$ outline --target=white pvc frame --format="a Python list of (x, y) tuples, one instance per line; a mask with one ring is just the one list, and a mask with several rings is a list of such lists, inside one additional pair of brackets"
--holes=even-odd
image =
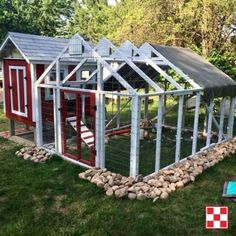
[[(77, 59), (78, 62), (75, 68), (66, 76), (62, 82), (60, 80), (60, 63), (68, 49), (67, 45), (58, 56), (48, 67), (35, 83), (35, 95), (34, 93), (35, 105), (36, 135), (37, 145), (42, 147), (42, 125), (40, 88), (52, 88), (54, 92), (54, 119), (56, 153), (62, 155), (61, 150), (60, 101), (60, 90), (65, 89), (69, 91), (82, 91), (96, 93), (96, 104), (97, 108), (96, 117), (96, 159), (95, 163), (96, 167), (105, 168), (105, 162), (105, 95), (110, 94), (118, 96), (127, 96), (132, 98), (132, 105), (131, 134), (130, 161), (130, 176), (135, 177), (139, 172), (139, 148), (140, 100), (143, 96), (147, 102), (149, 96), (159, 96), (159, 103), (157, 113), (157, 129), (155, 159), (155, 172), (160, 171), (162, 122), (164, 111), (164, 97), (169, 94), (172, 94), (179, 97), (177, 128), (175, 158), (175, 163), (180, 161), (181, 147), (181, 138), (184, 98), (185, 95), (192, 94), (196, 95), (195, 113), (194, 118), (192, 148), (192, 155), (197, 154), (197, 148), (199, 116), (201, 101), (202, 88), (173, 64), (165, 58), (155, 49), (149, 44), (145, 44), (157, 57), (157, 59), (151, 58), (141, 50), (128, 41), (126, 43), (138, 56), (129, 57), (118, 48), (113, 45), (108, 39), (102, 39), (104, 44), (116, 54), (116, 58), (114, 55), (106, 56), (99, 55), (99, 47), (93, 47), (79, 35), (78, 37), (86, 50), (90, 52), (90, 56), (81, 54)], [(223, 133), (224, 120), (225, 114), (225, 98), (222, 99), (220, 113), (220, 123), (218, 124), (213, 114), (214, 101), (212, 99), (209, 106), (205, 104), (208, 111), (208, 134), (206, 142), (206, 148), (215, 145), (211, 143), (211, 137), (212, 123), (214, 123), (219, 130), (219, 134), (218, 142), (221, 142), (227, 138), (232, 138), (232, 133), (234, 121), (235, 102), (235, 98), (231, 98), (231, 101), (227, 135)], [(119, 69), (128, 64), (148, 85), (156, 91), (150, 94), (147, 88), (143, 94), (138, 94), (134, 88), (118, 73)], [(138, 67), (135, 62), (145, 63), (153, 68), (157, 73), (162, 75), (167, 81), (176, 88), (171, 91), (165, 91)], [(90, 60), (95, 62), (97, 67), (86, 81), (74, 82), (69, 81), (72, 75)], [(184, 80), (193, 87), (189, 89), (185, 89), (163, 70), (161, 69), (160, 65), (167, 65), (177, 72)], [(103, 84), (113, 76), (128, 92), (128, 94), (117, 91), (104, 91)], [(57, 79), (55, 84), (47, 84), (43, 83), (47, 75), (54, 66), (56, 66)], [(97, 89), (85, 89), (83, 85), (90, 81), (96, 75), (97, 83)], [(109, 62), (118, 62), (120, 66), (116, 69), (112, 68)], [(104, 67), (111, 73), (106, 78), (103, 73)], [(70, 83), (79, 85), (79, 87), (69, 87)], [(115, 117), (117, 121), (119, 129), (119, 117)], [(77, 161), (78, 164), (85, 165)]]

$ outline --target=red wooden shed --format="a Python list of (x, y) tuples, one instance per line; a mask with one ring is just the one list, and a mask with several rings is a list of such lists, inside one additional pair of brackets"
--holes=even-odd
[[(6, 115), (14, 125), (14, 121), (18, 121), (34, 127), (35, 125), (35, 116), (33, 98), (34, 95), (33, 88), (34, 83), (44, 71), (45, 67), (53, 61), (60, 52), (68, 43), (68, 39), (47, 37), (13, 32), (9, 32), (0, 48), (0, 58), (3, 62), (4, 92), (4, 107)], [(49, 89), (43, 98), (49, 107), (52, 102), (52, 98), (50, 96), (50, 91)], [(49, 76), (49, 80), (53, 80), (53, 71)], [(63, 68), (63, 73), (66, 72), (67, 68)]]

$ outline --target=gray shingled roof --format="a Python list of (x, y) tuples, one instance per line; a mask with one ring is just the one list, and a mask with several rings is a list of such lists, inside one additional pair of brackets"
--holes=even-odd
[(190, 49), (178, 47), (163, 46), (157, 45), (152, 45), (159, 53), (176, 66), (180, 69), (204, 89), (205, 95), (207, 97), (235, 96), (236, 92), (236, 83), (230, 77), (213, 65), (207, 61), (202, 57), (195, 53)]
[[(56, 58), (56, 57), (68, 43), (70, 41), (67, 39), (61, 38), (57, 38), (28, 34), (12, 32), (9, 32), (7, 36), (8, 37), (10, 38), (6, 44), (11, 44), (10, 39), (15, 43), (20, 50), (29, 61), (37, 60), (44, 61), (51, 61)], [(3, 48), (0, 52), (0, 58), (4, 53), (4, 49), (6, 49), (7, 45), (3, 47)]]

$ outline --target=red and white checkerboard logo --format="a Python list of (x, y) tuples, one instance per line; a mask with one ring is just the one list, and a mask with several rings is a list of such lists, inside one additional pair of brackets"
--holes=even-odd
[(228, 229), (228, 207), (224, 207), (226, 206), (222, 207), (206, 207), (206, 229)]

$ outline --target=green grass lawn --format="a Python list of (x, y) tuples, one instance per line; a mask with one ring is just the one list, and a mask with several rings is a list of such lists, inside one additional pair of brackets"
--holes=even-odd
[[(52, 158), (47, 164), (37, 164), (17, 158), (14, 153), (20, 147), (11, 142), (0, 138), (0, 231), (0, 236), (56, 235), (152, 235), (236, 235), (236, 203), (221, 197), (224, 180), (231, 178), (236, 178), (236, 155), (226, 159), (197, 178), (195, 182), (184, 188), (172, 193), (169, 199), (154, 203), (150, 200), (141, 201), (131, 201), (127, 199), (118, 199), (106, 197), (102, 190), (90, 183), (79, 179), (77, 174), (84, 169), (69, 163), (57, 157)], [(212, 231), (204, 229), (204, 208), (209, 205), (229, 206), (229, 229), (224, 231)]]
[(3, 104), (0, 104), (0, 132), (3, 131), (5, 131), (9, 129), (9, 123), (5, 116), (5, 114), (3, 112)]

